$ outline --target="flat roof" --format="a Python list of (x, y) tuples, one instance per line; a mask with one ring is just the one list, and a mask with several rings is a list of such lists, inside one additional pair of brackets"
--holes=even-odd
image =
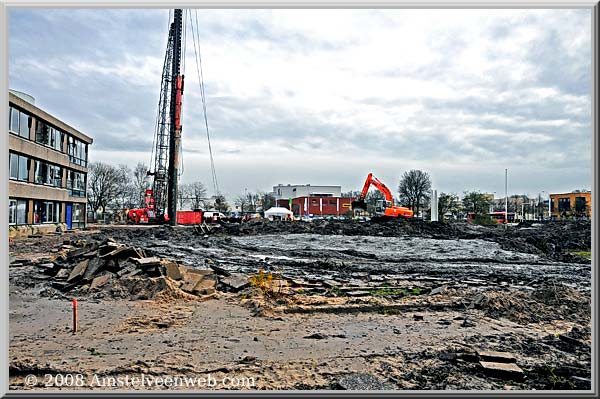
[(71, 135), (89, 144), (93, 143), (93, 139), (89, 136), (51, 115), (47, 112), (14, 94), (9, 91), (9, 104), (14, 105), (51, 124)]
[(587, 191), (589, 192), (576, 192), (564, 193), (552, 194), (548, 194), (551, 196), (568, 195), (582, 194), (586, 195), (585, 194), (591, 195), (591, 191)]

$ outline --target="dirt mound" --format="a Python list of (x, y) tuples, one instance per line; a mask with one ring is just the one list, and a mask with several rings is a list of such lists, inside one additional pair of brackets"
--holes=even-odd
[(591, 221), (570, 221), (568, 222), (554, 222), (546, 223), (536, 227), (531, 227), (511, 228), (507, 230), (502, 229), (490, 230), (485, 231), (482, 238), (490, 239), (499, 243), (503, 249), (522, 252), (544, 254), (560, 261), (567, 262), (581, 262), (586, 263), (590, 261), (575, 255), (570, 254), (571, 251), (589, 251), (591, 247)]
[(164, 277), (156, 277), (152, 278), (135, 276), (134, 277), (119, 279), (112, 282), (109, 287), (88, 295), (94, 298), (106, 298), (140, 300), (152, 299), (157, 301), (186, 300), (198, 300), (198, 296), (186, 292), (179, 288), (179, 284), (170, 278)]
[(225, 232), (230, 235), (287, 234), (313, 234), (357, 236), (361, 235), (386, 236), (399, 236), (406, 235), (445, 239), (466, 238), (478, 238), (482, 233), (478, 227), (461, 222), (453, 223), (430, 222), (414, 219), (398, 219), (381, 222), (345, 220), (315, 220), (310, 222), (302, 221), (271, 221), (263, 219), (257, 219), (241, 224), (224, 224)]
[(583, 324), (590, 321), (591, 313), (590, 297), (572, 288), (561, 285), (546, 285), (532, 291), (493, 291), (484, 293), (479, 306), (489, 315), (495, 318), (504, 317), (519, 323), (532, 323), (557, 319), (571, 321)]

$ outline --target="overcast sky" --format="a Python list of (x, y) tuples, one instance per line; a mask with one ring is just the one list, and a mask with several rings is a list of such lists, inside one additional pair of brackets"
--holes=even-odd
[[(230, 198), (247, 190), (269, 190), (278, 183), (341, 184), (343, 191), (360, 189), (368, 172), (372, 172), (395, 191), (402, 172), (412, 169), (428, 170), (438, 191), (461, 193), (465, 190), (504, 193), (504, 168), (509, 167), (509, 193), (561, 192), (591, 187), (592, 132), (591, 123), (591, 11), (585, 10), (197, 10), (211, 141), (220, 189)], [(169, 10), (42, 10), (12, 9), (9, 14), (9, 65), (10, 87), (34, 95), (38, 106), (94, 138), (89, 160), (130, 164), (150, 161), (169, 15)], [(209, 157), (190, 26), (188, 22), (183, 128), (183, 182), (201, 181), (211, 188)]]

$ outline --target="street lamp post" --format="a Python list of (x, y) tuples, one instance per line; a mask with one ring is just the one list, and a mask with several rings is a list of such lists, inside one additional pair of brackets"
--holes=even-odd
[(507, 228), (508, 224), (508, 197), (507, 182), (508, 170), (506, 167), (505, 172), (505, 211), (504, 220), (505, 228)]

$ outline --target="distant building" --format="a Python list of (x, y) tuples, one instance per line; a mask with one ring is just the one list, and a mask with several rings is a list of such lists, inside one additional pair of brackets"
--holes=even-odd
[(550, 210), (553, 219), (584, 218), (591, 218), (592, 211), (591, 196), (591, 191), (583, 192), (574, 191), (576, 192), (560, 194), (550, 194)]
[(351, 198), (345, 198), (341, 196), (341, 186), (332, 185), (328, 186), (296, 185), (286, 185), (280, 184), (273, 187), (273, 194), (276, 200), (277, 206), (289, 209), (298, 217), (313, 215), (314, 216), (336, 216), (351, 215), (351, 210), (350, 205), (353, 199)]
[(341, 186), (334, 185), (328, 186), (313, 186), (309, 184), (303, 185), (292, 185), (288, 184), (286, 185), (280, 184), (273, 187), (273, 193), (276, 200), (303, 197), (341, 197)]
[(34, 105), (35, 100), (30, 95), (10, 90), (9, 95), (9, 212), (9, 232), (11, 236), (36, 232), (40, 233), (54, 231), (59, 227), (63, 229), (80, 228), (86, 226), (86, 209), (87, 197), (86, 192), (88, 152), (88, 146), (93, 142), (91, 138), (44, 111)]

